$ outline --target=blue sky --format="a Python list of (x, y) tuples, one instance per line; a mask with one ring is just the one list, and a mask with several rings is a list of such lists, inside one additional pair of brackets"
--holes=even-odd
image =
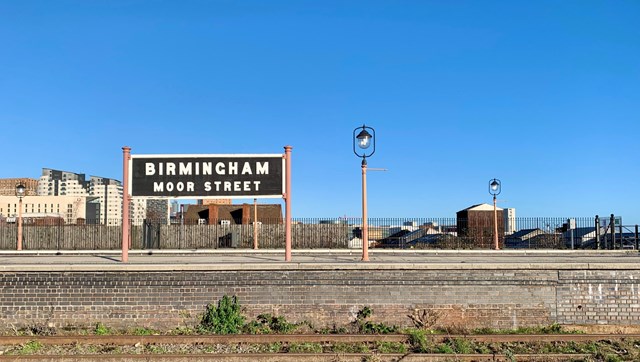
[(360, 161), (352, 152), (352, 130), (363, 123), (376, 128), (377, 149), (368, 166), (389, 169), (368, 174), (369, 216), (374, 217), (455, 217), (455, 212), (476, 203), (489, 202), (488, 181), (497, 176), (504, 183), (499, 206), (516, 208), (518, 216), (565, 216), (622, 215), (624, 223), (640, 223), (638, 153), (640, 88), (640, 1), (114, 1), (0, 1), (0, 142), (3, 152), (0, 177), (38, 177), (43, 167), (122, 179), (122, 146), (130, 145), (134, 154), (185, 154), (281, 153), (285, 145), (293, 146), (293, 217), (360, 216)]

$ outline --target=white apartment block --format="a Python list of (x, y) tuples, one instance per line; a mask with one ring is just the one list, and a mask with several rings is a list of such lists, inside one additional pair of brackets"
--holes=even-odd
[(89, 194), (94, 197), (97, 197), (100, 207), (100, 224), (111, 225), (117, 225), (121, 224), (122, 216), (123, 190), (121, 182), (113, 179), (92, 176), (90, 180), (89, 190)]
[(84, 196), (93, 203), (97, 203), (95, 210), (90, 210), (90, 215), (86, 215), (87, 223), (96, 223), (110, 225), (120, 225), (122, 217), (122, 210), (123, 190), (121, 182), (114, 179), (92, 176), (88, 180), (85, 175), (71, 172), (43, 168), (41, 177), (38, 182), (37, 194), (43, 196)]
[[(22, 198), (22, 215), (23, 219), (36, 218), (62, 218), (68, 224), (75, 224), (78, 219), (85, 219), (86, 215), (86, 207), (87, 201), (85, 196), (26, 196)], [(0, 196), (0, 215), (9, 222), (14, 222), (19, 214), (19, 198), (16, 196)]]
[(515, 208), (504, 208), (503, 211), (504, 222), (505, 228), (505, 234), (510, 235), (516, 232), (516, 212)]

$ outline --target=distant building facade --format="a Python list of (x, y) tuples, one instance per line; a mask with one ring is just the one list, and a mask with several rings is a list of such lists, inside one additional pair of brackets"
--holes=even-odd
[(41, 177), (38, 181), (37, 192), (38, 196), (81, 196), (89, 198), (89, 202), (87, 223), (95, 223), (109, 225), (117, 225), (121, 224), (122, 214), (123, 187), (120, 181), (113, 179), (95, 176), (91, 176), (88, 180), (85, 174), (76, 173), (65, 171), (43, 168)]
[[(28, 220), (55, 219), (61, 219), (67, 224), (83, 223), (87, 216), (87, 197), (83, 196), (27, 196), (22, 198), (22, 217), (29, 224)], [(0, 196), (0, 215), (8, 222), (15, 222), (15, 218), (19, 216), (19, 198), (16, 196)]]
[(38, 180), (33, 179), (29, 178), (8, 178), (4, 179), (0, 179), (0, 196), (16, 196), (16, 185), (22, 184), (25, 188), (25, 196), (34, 196), (37, 194), (37, 190)]
[[(483, 245), (490, 245), (493, 239), (494, 229), (494, 206), (484, 203), (471, 206), (456, 213), (457, 235), (460, 237), (466, 237), (474, 239), (474, 242)], [(497, 214), (498, 236), (500, 244), (503, 244), (505, 232), (505, 221), (502, 208), (496, 208)]]
[(506, 235), (510, 235), (516, 232), (517, 228), (516, 227), (516, 212), (515, 208), (504, 208), (503, 211), (504, 218), (505, 232)]

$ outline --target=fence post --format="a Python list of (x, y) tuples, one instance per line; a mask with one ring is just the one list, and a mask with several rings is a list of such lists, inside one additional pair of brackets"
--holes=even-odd
[(598, 251), (601, 247), (600, 246), (600, 220), (598, 215), (596, 215), (595, 218), (595, 226), (596, 244), (596, 248)]
[(615, 231), (615, 219), (614, 214), (611, 214), (610, 217), (611, 236), (611, 244), (612, 250), (615, 250), (616, 248), (615, 244), (616, 240)]
[(638, 225), (636, 225), (636, 250), (638, 250)]

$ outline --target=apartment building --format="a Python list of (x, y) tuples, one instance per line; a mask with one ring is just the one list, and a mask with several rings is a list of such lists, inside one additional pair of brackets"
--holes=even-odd
[(41, 176), (38, 181), (37, 194), (41, 196), (80, 196), (85, 197), (86, 222), (110, 225), (120, 225), (122, 217), (122, 211), (123, 189), (120, 181), (113, 179), (95, 176), (87, 178), (85, 174), (76, 173), (65, 171), (43, 168)]

